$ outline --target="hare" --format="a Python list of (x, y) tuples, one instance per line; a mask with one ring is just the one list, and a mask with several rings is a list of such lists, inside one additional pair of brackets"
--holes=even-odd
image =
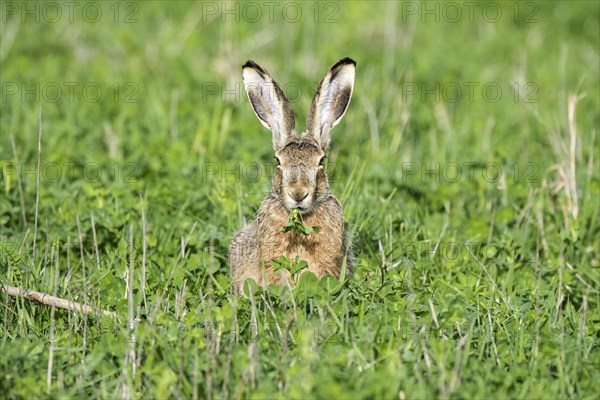
[[(288, 100), (280, 88), (267, 71), (251, 60), (247, 61), (242, 68), (245, 89), (254, 111), (261, 123), (272, 132), (277, 167), (272, 180), (272, 190), (263, 201), (253, 222), (233, 234), (229, 255), (233, 284), (239, 293), (246, 278), (252, 278), (260, 285), (288, 282), (289, 276), (275, 272), (269, 261), (283, 255), (293, 260), (297, 257), (308, 262), (307, 270), (312, 272), (319, 278), (329, 275), (339, 278), (344, 261), (350, 274), (353, 261), (353, 252), (348, 244), (341, 205), (330, 190), (323, 164), (325, 154), (329, 146), (331, 129), (337, 125), (347, 110), (353, 90), (356, 62), (349, 58), (344, 58), (331, 67), (318, 87), (307, 118), (307, 131), (300, 135), (296, 135), (294, 114)], [(319, 231), (306, 235), (292, 231), (285, 233), (281, 230), (293, 209), (299, 209), (304, 225), (321, 227)]]

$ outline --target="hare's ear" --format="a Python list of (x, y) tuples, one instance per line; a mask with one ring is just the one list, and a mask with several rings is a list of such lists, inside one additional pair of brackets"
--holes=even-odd
[(328, 148), (331, 128), (337, 125), (347, 110), (352, 94), (354, 83), (356, 61), (346, 57), (331, 67), (321, 82), (314, 97), (307, 119), (307, 135), (314, 137), (324, 151)]
[(294, 132), (295, 124), (294, 114), (288, 100), (278, 85), (271, 77), (268, 72), (253, 61), (249, 60), (242, 67), (242, 71), (245, 89), (254, 111), (261, 123), (273, 133), (273, 142), (275, 150), (281, 149), (284, 145), (288, 136)]

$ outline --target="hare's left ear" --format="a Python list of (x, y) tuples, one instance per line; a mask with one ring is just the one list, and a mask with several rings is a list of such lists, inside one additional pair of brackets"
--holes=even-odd
[(312, 136), (319, 144), (323, 150), (327, 149), (330, 139), (330, 129), (337, 125), (347, 110), (353, 90), (354, 83), (356, 62), (350, 58), (346, 57), (332, 66), (321, 82), (314, 97), (307, 119), (307, 135)]

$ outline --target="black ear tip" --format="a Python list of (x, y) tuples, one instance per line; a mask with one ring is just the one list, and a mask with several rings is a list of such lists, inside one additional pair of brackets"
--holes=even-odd
[(252, 60), (247, 60), (245, 64), (242, 65), (242, 69), (247, 68), (255, 68), (259, 66)]
[(346, 65), (351, 65), (356, 66), (356, 61), (348, 57), (346, 57), (340, 60), (330, 68), (333, 70)]
[(252, 60), (248, 60), (242, 67), (242, 71), (247, 68), (250, 68), (258, 72), (263, 78), (268, 75), (268, 72), (263, 68)]

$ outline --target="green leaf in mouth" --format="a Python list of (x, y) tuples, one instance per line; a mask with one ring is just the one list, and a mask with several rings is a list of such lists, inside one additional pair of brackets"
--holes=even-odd
[(296, 208), (291, 210), (288, 220), (282, 229), (282, 232), (286, 233), (290, 231), (294, 231), (302, 234), (307, 236), (313, 232), (319, 232), (321, 228), (318, 226), (308, 226), (303, 223), (302, 217), (299, 209)]

